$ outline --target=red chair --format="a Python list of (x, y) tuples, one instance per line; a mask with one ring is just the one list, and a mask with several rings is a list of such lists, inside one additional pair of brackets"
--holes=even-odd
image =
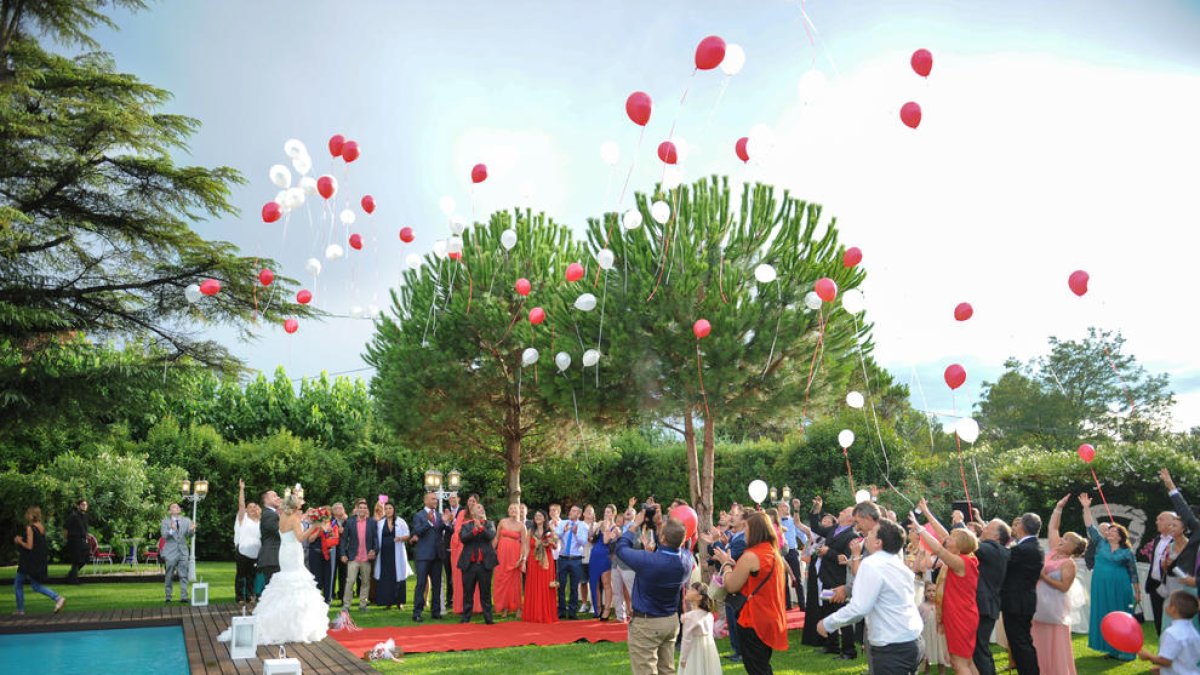
[(160, 538), (157, 543), (157, 547), (147, 547), (143, 554), (143, 559), (146, 563), (153, 561), (157, 565), (161, 565), (161, 551), (165, 544), (165, 538)]
[(99, 545), (97, 540), (93, 535), (88, 533), (86, 540), (89, 547), (90, 559), (94, 573), (96, 565), (102, 563), (106, 563), (111, 566), (115, 560), (115, 555), (112, 551), (112, 547), (108, 545)]

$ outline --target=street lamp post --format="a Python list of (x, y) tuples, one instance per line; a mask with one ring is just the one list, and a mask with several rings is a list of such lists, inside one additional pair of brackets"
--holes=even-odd
[(770, 487), (769, 492), (769, 499), (772, 504), (778, 501), (778, 495), (776, 487)]
[(424, 475), (424, 485), (426, 492), (433, 492), (438, 497), (438, 511), (440, 515), (442, 508), (442, 502), (452, 494), (458, 492), (461, 486), (461, 473), (456, 469), (451, 469), (445, 477), (445, 490), (443, 486), (443, 473), (436, 469), (428, 469)]
[[(206, 497), (208, 492), (208, 482), (204, 480), (198, 480), (193, 484), (186, 478), (182, 483), (181, 490), (183, 499), (191, 502), (193, 507), (192, 518), (192, 524), (195, 525), (196, 521), (198, 503)], [(192, 533), (190, 549), (189, 568), (189, 582), (196, 582), (196, 556), (195, 552), (196, 536)]]
[(781, 493), (782, 501), (790, 503), (792, 496), (791, 488), (789, 486), (785, 485), (782, 489)]

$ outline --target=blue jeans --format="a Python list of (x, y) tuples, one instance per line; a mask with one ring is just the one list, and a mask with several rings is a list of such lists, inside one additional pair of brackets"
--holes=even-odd
[[(578, 586), (584, 581), (582, 560), (578, 558), (570, 559), (560, 556), (558, 561), (557, 580), (559, 584), (558, 591), (558, 613), (560, 617), (576, 618), (579, 605)], [(569, 596), (569, 604), (566, 600)]]
[(34, 591), (44, 595), (56, 602), (60, 597), (56, 592), (23, 573), (17, 571), (14, 582), (14, 587), (16, 602), (16, 609), (20, 612), (24, 612), (24, 585), (27, 581)]

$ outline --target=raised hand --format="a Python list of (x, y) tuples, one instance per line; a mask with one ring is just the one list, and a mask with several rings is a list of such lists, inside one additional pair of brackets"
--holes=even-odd
[(1092, 499), (1087, 492), (1084, 492), (1079, 495), (1078, 499), (1081, 505), (1086, 509), (1090, 509), (1092, 503)]
[(1159, 472), (1160, 478), (1169, 491), (1175, 490), (1176, 486), (1170, 474), (1169, 470), (1165, 468), (1161, 468)]
[(926, 498), (923, 497), (918, 500), (917, 505), (917, 510), (923, 513), (928, 513), (929, 509), (928, 504)]
[(1069, 500), (1071, 495), (1067, 494), (1056, 503), (1056, 510), (1062, 510), (1065, 506)]

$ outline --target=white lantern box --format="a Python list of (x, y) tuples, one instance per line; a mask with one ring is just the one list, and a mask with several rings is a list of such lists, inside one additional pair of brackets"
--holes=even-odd
[(230, 643), (230, 657), (235, 660), (255, 658), (257, 649), (257, 625), (255, 616), (235, 616), (232, 620)]
[(194, 582), (191, 586), (191, 606), (198, 607), (207, 606), (209, 598), (209, 584), (206, 582)]
[(263, 675), (302, 675), (302, 667), (299, 659), (293, 658), (287, 658), (284, 648), (280, 645), (279, 658), (263, 660)]

